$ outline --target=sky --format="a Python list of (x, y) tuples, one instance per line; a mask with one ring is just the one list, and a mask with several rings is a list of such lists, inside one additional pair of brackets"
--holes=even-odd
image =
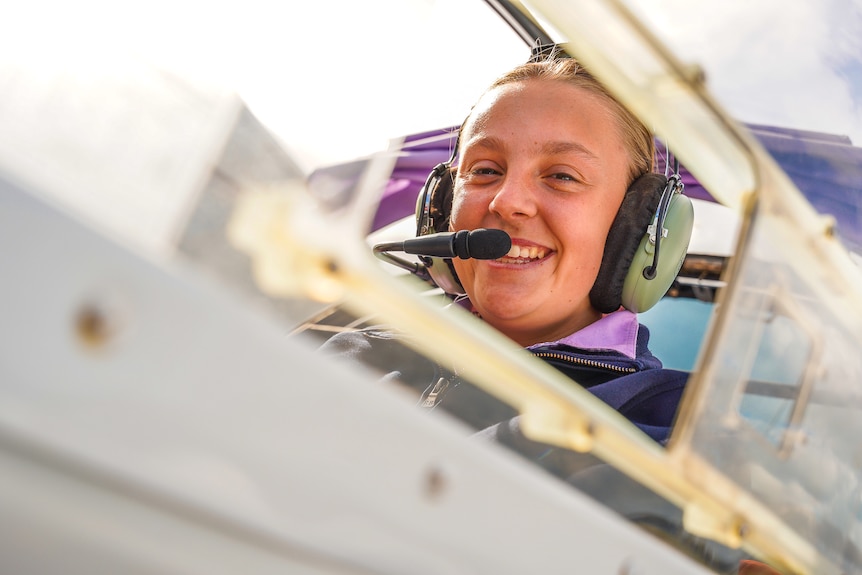
[[(124, 57), (146, 61), (205, 86), (235, 91), (261, 120), (284, 141), (305, 167), (354, 157), (385, 148), (390, 137), (459, 123), (483, 88), (500, 72), (524, 59), (528, 49), (483, 3), (454, 0), (385, 0), (365, 3), (348, 0), (302, 2), (261, 0), (211, 2), (204, 0), (159, 0), (115, 2), (111, 0), (35, 0), (16, 3), (0, 22), (0, 64), (4, 57), (29, 67), (74, 69), (86, 72), (91, 68), (120, 69)], [(482, 67), (463, 76), (455, 90), (440, 90), (447, 82), (446, 70), (467, 54), (482, 56)], [(458, 9), (466, 22), (478, 22), (462, 41), (452, 42), (454, 27), (439, 20), (442, 13)], [(487, 50), (503, 34), (506, 40), (503, 50)], [(436, 59), (422, 57), (422, 46), (433, 47)]]
[(630, 0), (631, 7), (656, 30), (679, 58), (686, 62), (697, 62), (706, 70), (708, 86), (737, 120), (820, 131), (849, 136), (856, 145), (862, 145), (862, 0), (724, 0), (720, 2), (667, 0)]
[[(348, 159), (385, 148), (389, 137), (459, 123), (490, 79), (524, 58), (527, 49), (482, 3), (457, 0), (379, 0), (371, 4), (348, 0), (306, 2), (167, 0), (142, 2), (31, 0), (6, 6), (0, 29), (0, 57), (30, 67), (103, 68), (120, 71), (127, 56), (143, 60), (204, 85), (236, 92), (250, 108), (283, 142), (305, 168)], [(723, 0), (630, 0), (631, 8), (643, 18), (682, 60), (701, 64), (718, 99), (740, 120), (845, 134), (862, 143), (862, 0)], [(423, 64), (422, 47), (433, 47), (435, 58)], [(442, 14), (457, 7), (461, 14), (443, 19)], [(431, 19), (426, 25), (415, 26), (421, 19)]]

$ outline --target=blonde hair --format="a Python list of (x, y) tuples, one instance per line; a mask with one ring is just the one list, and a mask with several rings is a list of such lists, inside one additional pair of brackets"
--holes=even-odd
[(653, 170), (655, 147), (653, 136), (644, 124), (633, 114), (613, 97), (603, 85), (573, 58), (548, 57), (548, 59), (526, 63), (515, 68), (501, 76), (491, 84), (487, 91), (512, 83), (534, 79), (562, 81), (585, 90), (599, 97), (607, 103), (618, 124), (622, 138), (630, 156), (628, 179), (629, 184), (640, 176)]

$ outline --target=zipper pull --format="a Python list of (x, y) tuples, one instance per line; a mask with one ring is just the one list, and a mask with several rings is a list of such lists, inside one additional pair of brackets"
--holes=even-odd
[(448, 387), (450, 383), (447, 379), (440, 377), (429, 394), (421, 401), (421, 406), (427, 408), (434, 408), (438, 402), (438, 398)]

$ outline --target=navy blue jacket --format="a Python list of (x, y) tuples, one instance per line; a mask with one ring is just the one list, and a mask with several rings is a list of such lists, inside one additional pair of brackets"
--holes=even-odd
[(677, 409), (687, 379), (688, 373), (663, 368), (661, 362), (648, 349), (649, 331), (646, 326), (640, 325), (636, 347), (636, 356), (633, 360), (620, 352), (585, 350), (562, 345), (532, 348), (531, 352), (554, 366), (618, 411), (656, 441), (663, 443), (668, 439)]

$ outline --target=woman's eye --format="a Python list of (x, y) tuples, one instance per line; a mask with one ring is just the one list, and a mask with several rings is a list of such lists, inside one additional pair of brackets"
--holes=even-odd
[(479, 184), (484, 182), (501, 176), (502, 172), (500, 169), (494, 166), (477, 166), (470, 169), (464, 174), (463, 179), (466, 183), (474, 183)]
[(550, 177), (557, 180), (574, 182), (578, 181), (576, 177), (571, 174), (567, 173), (553, 173)]
[(494, 168), (488, 167), (480, 167), (470, 171), (474, 175), (498, 175), (500, 172)]

